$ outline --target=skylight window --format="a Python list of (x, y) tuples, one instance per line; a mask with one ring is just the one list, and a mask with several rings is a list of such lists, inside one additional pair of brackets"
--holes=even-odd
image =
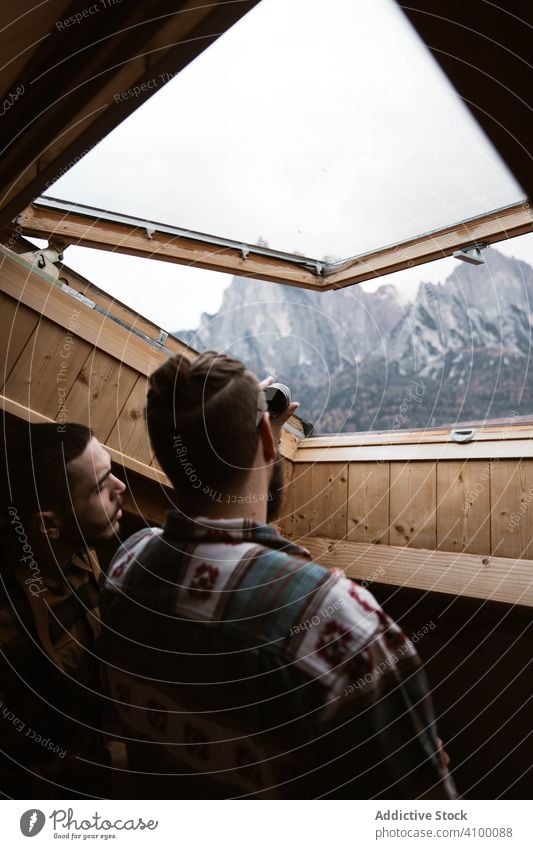
[(53, 196), (250, 244), (265, 243), (272, 249), (333, 261), (356, 256), (514, 204), (524, 194), (393, 0), (290, 0), (265, 0), (138, 109), (49, 190)]

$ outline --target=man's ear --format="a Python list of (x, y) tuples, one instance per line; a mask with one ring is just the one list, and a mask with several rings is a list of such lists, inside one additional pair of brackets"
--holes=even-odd
[(35, 534), (47, 537), (50, 540), (57, 540), (60, 534), (62, 525), (59, 514), (54, 511), (44, 511), (35, 514), (33, 518), (33, 530)]
[(259, 433), (262, 445), (264, 457), (266, 462), (271, 462), (277, 457), (277, 447), (276, 440), (274, 436), (268, 412), (265, 412), (262, 417), (259, 427)]

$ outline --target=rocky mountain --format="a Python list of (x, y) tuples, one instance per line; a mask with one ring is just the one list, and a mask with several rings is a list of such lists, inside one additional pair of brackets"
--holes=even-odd
[(533, 337), (533, 269), (526, 263), (503, 255), (493, 248), (484, 250), (485, 265), (475, 266), (463, 263), (441, 284), (421, 282), (413, 303), (401, 304), (395, 287), (384, 284), (373, 294), (355, 286), (323, 294), (244, 278), (234, 278), (224, 295), (221, 309), (214, 315), (203, 314), (197, 331), (179, 331), (175, 334), (199, 350), (220, 349), (241, 359), (258, 375), (271, 374), (292, 387), (294, 397), (301, 401), (301, 416), (314, 423), (316, 432), (409, 428), (533, 413), (533, 375), (530, 361)]

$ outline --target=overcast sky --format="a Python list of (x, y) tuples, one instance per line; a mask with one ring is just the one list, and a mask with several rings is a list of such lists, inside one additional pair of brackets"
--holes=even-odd
[[(523, 194), (396, 6), (389, 0), (265, 0), (142, 106), (48, 190), (48, 195), (254, 244), (261, 237), (274, 249), (301, 252), (313, 258), (354, 256), (513, 203)], [(229, 277), (197, 269), (78, 248), (68, 248), (65, 262), (166, 329), (196, 327), (201, 312), (215, 312)], [(411, 297), (419, 280), (444, 280), (457, 261), (447, 259), (381, 279), (401, 286), (404, 297)], [(533, 263), (532, 236), (525, 236), (504, 250)]]

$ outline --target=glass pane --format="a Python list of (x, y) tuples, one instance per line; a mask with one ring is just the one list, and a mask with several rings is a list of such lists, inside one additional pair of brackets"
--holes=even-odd
[[(332, 260), (361, 254), (514, 203), (523, 194), (393, 0), (265, 0), (141, 107), (47, 191), (49, 195), (253, 244), (261, 240), (272, 248)], [(135, 92), (117, 92), (116, 97), (129, 99)]]
[(291, 387), (295, 399), (301, 402), (299, 414), (320, 432), (412, 429), (464, 422), (533, 415), (533, 380), (531, 350), (533, 346), (533, 233), (483, 250), (484, 264), (476, 266), (449, 258), (380, 279), (377, 289), (375, 282), (324, 293), (236, 278), (225, 292), (220, 309), (213, 315), (204, 315), (196, 332), (176, 334), (199, 350), (218, 349), (240, 358), (260, 376), (271, 374)]

